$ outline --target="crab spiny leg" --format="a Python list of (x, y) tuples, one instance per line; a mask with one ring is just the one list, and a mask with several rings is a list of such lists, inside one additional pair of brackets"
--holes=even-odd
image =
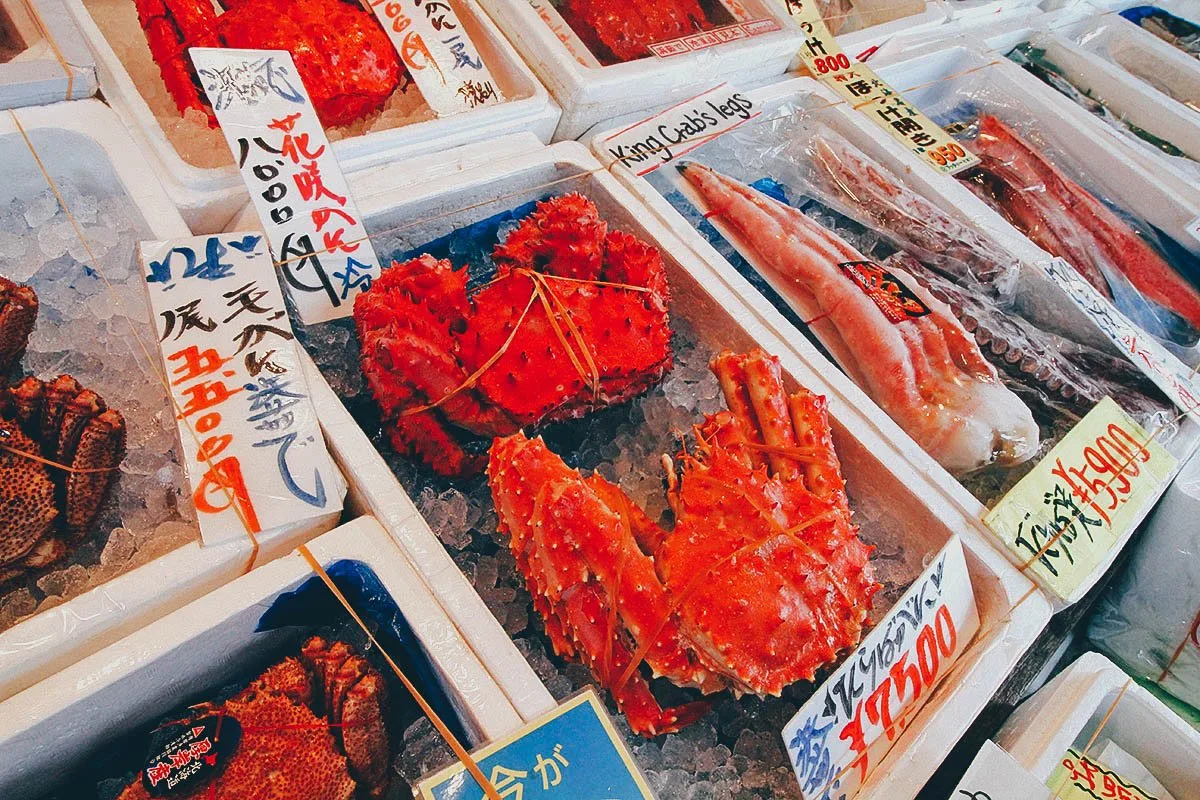
[(47, 443), (57, 443), (62, 422), (68, 403), (80, 393), (83, 387), (72, 377), (68, 375), (62, 375), (46, 385), (42, 410), (42, 416), (40, 424), (40, 441)]
[(9, 388), (8, 393), (15, 415), (16, 421), (28, 432), (35, 435), (39, 432), (42, 406), (45, 393), (45, 385), (39, 380), (29, 376), (15, 386)]
[(845, 485), (840, 470), (840, 464), (835, 452), (827, 414), (827, 400), (805, 388), (788, 397), (788, 408), (798, 444), (801, 448), (826, 454), (806, 462), (804, 470), (804, 481), (807, 488), (819, 497), (836, 502), (849, 518), (849, 510), (845, 495)]
[[(385, 722), (387, 695), (386, 683), (376, 671), (368, 667), (366, 673), (344, 692), (339, 717), (343, 747), (352, 775), (366, 790), (371, 799), (385, 796), (389, 782), (389, 740)], [(357, 660), (366, 663), (360, 656)]]
[(54, 448), (52, 458), (60, 463), (66, 464), (70, 462), (85, 428), (92, 419), (107, 409), (102, 398), (95, 392), (87, 388), (68, 402), (59, 429), (59, 435), (46, 446), (53, 444)]
[(6, 533), (0, 540), (0, 568), (24, 558), (52, 527), (59, 515), (54, 486), (44, 468), (19, 453), (37, 453), (37, 445), (16, 425), (0, 421), (0, 445), (8, 449), (0, 449), (0, 529)]
[[(781, 368), (777, 358), (756, 348), (746, 356), (744, 364), (747, 389), (755, 417), (765, 443), (772, 448), (795, 448), (796, 442), (786, 404), (786, 396), (783, 386)], [(775, 475), (785, 481), (793, 480), (798, 474), (798, 464), (792, 456), (771, 449), (768, 453), (768, 460)]]
[(38, 312), (38, 299), (36, 294), (30, 287), (17, 284), (0, 276), (0, 379), (4, 378), (12, 369), (23, 353), (34, 326)]
[[(734, 420), (734, 424), (744, 441), (754, 444), (763, 444), (761, 435), (756, 424), (747, 387), (746, 377), (741, 357), (729, 351), (724, 351), (714, 358), (711, 368), (717, 377), (729, 410)], [(735, 450), (743, 462), (753, 468), (764, 466), (768, 463), (762, 453), (754, 448), (743, 448)]]
[(442, 423), (440, 416), (434, 409), (417, 415), (402, 416), (393, 421), (387, 433), (392, 448), (401, 455), (418, 458), (428, 464), (438, 474), (448, 476), (473, 475), (482, 471), (486, 461), (485, 456), (468, 454)]
[(165, 86), (182, 113), (190, 108), (205, 110), (185, 52), (185, 47), (214, 45), (220, 42), (213, 33), (218, 20), (208, 0), (135, 0), (135, 6), (153, 58), (159, 67)]
[(69, 530), (78, 533), (86, 531), (99, 512), (109, 487), (115, 482), (118, 466), (125, 456), (126, 428), (124, 417), (117, 411), (107, 409), (92, 419), (81, 432), (71, 464), (76, 469), (98, 471), (69, 473), (66, 482), (66, 522)]

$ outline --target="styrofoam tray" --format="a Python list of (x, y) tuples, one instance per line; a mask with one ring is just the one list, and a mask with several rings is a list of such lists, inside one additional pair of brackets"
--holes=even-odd
[[(560, 109), (475, 0), (455, 0), (455, 8), (508, 101), (440, 118), (433, 118), (337, 141), (332, 146), (344, 171), (357, 170), (385, 163), (397, 157), (439, 152), (446, 148), (522, 131), (530, 131), (546, 142), (557, 125)], [(218, 232), (249, 198), (231, 156), (222, 168), (201, 168), (188, 164), (168, 139), (165, 129), (135, 85), (130, 74), (90, 14), (91, 4), (117, 0), (64, 0), (95, 54), (100, 81), (106, 98), (121, 117), (151, 161), (157, 174), (194, 233)], [(131, 23), (121, 33), (128, 41), (145, 42), (141, 29)], [(173, 105), (161, 113), (177, 114)]]
[[(241, 574), (252, 566), (253, 550), (247, 537), (222, 547), (201, 547), (198, 537), (190, 543), (108, 581), (87, 592), (29, 618), (0, 633), (0, 699), (5, 698)], [(162, 239), (189, 235), (186, 227), (111, 110), (95, 99), (14, 111), (26, 133), (40, 145), (39, 155), (57, 180), (75, 176), (81, 182), (117, 179), (116, 191), (122, 191), (133, 201), (150, 235)], [(261, 537), (257, 563), (262, 563), (337, 524), (339, 512), (277, 530)], [(21, 137), (11, 117), (0, 115), (0, 137)], [(10, 176), (16, 174), (16, 164), (10, 164)], [(344, 486), (334, 487), (340, 496)]]
[[(45, 791), (56, 777), (69, 775), (94, 749), (131, 730), (152, 723), (195, 693), (218, 689), (280, 647), (284, 634), (256, 630), (264, 611), (283, 593), (291, 592), (314, 577), (308, 562), (296, 552), (258, 569), (177, 610), (0, 704), (0, 795), (11, 800), (34, 797)], [(475, 746), (519, 728), (520, 718), (399, 551), (394, 542), (375, 520), (363, 517), (316, 538), (308, 548), (325, 569), (343, 561), (355, 561), (373, 571), (415, 633)]]
[(779, 22), (783, 30), (729, 42), (703, 50), (666, 58), (650, 57), (611, 66), (587, 66), (580, 64), (528, 0), (481, 0), (482, 4), (561, 105), (564, 113), (554, 136), (554, 140), (575, 139), (597, 123), (617, 115), (666, 106), (699, 93), (724, 80), (738, 86), (783, 75), (799, 48), (803, 38), (777, 0), (743, 0), (750, 18), (772, 18)]
[[(1144, 765), (1177, 800), (1192, 800), (1200, 787), (1200, 734), (1103, 656), (1088, 652), (1018, 708), (997, 736), (995, 741), (1038, 779), (1049, 780), (1069, 747), (1082, 748), (1102, 724), (1101, 737), (1110, 739)], [(1088, 754), (1100, 751), (1098, 746)]]
[[(937, 174), (896, 142), (809, 78), (799, 78), (751, 91), (749, 96), (768, 120), (794, 104), (807, 108), (870, 156), (904, 177), (907, 185), (952, 215), (981, 227), (1024, 264), (1017, 296), (1037, 299), (1028, 306), (1038, 311), (1037, 321), (1074, 332), (1079, 339), (1097, 348), (1111, 350), (1111, 346), (1065, 294), (1046, 279), (1035, 265), (1050, 257), (1022, 236), (955, 179)], [(654, 187), (621, 164), (611, 169), (666, 224), (740, 296), (758, 310), (761, 317), (802, 359), (847, 397), (865, 419), (957, 507), (960, 513), (973, 520), (975, 529), (1005, 553), (1013, 564), (1022, 567), (1022, 560), (998, 543), (982, 521), (987, 509), (958, 481), (948, 473), (803, 336), (696, 231)], [(1178, 456), (1183, 457), (1200, 446), (1200, 427), (1188, 421), (1169, 449)], [(1115, 547), (1092, 576), (1063, 602), (1055, 601), (1056, 608), (1072, 604), (1087, 593), (1120, 552)], [(592, 141), (595, 152), (603, 154), (602, 142), (623, 124), (619, 120), (611, 131), (598, 134)], [(922, 83), (920, 76), (907, 83), (890, 79), (885, 68), (879, 70), (895, 87)], [(1147, 186), (1153, 181), (1143, 174)], [(1132, 528), (1121, 545), (1132, 535)]]
[[(926, 33), (934, 36), (951, 18), (951, 3), (940, 0), (926, 0), (921, 9), (915, 8), (923, 4), (904, 0), (854, 0), (854, 5), (861, 10), (856, 13), (865, 15), (865, 23), (840, 31), (836, 39), (847, 55), (865, 62), (895, 37), (907, 34)], [(1023, 3), (1029, 0), (1016, 0)]]
[(0, 15), (7, 15), (26, 48), (8, 61), (0, 64), (0, 110), (91, 97), (98, 89), (94, 60), (78, 28), (67, 14), (62, 0), (1, 0)]
[[(972, 521), (946, 500), (857, 409), (858, 400), (844, 391), (845, 381), (838, 376), (831, 381), (805, 363), (763, 319), (768, 310), (731, 292), (716, 271), (696, 257), (578, 144), (563, 144), (448, 177), (437, 185), (412, 185), (404, 163), (371, 174), (373, 193), (355, 192), (356, 176), (349, 179), (369, 231), (388, 230), (400, 222), (405, 239), (420, 244), (462, 226), (545, 195), (579, 191), (591, 198), (611, 224), (658, 246), (667, 265), (672, 291), (672, 317), (689, 319), (707, 344), (740, 348), (757, 345), (779, 356), (789, 378), (827, 396), (839, 455), (852, 492), (887, 499), (885, 512), (902, 527), (914, 552), (933, 553), (952, 533), (963, 533), (983, 632), (966, 652), (959, 672), (911, 721), (860, 797), (913, 797), (1002, 681), (1004, 676), (1049, 619), (1049, 605), (1031, 584), (985, 543)], [(507, 655), (516, 651), (512, 641), (488, 611), (433, 532), (416, 517), (388, 465), (346, 410), (330, 394), (314, 390), (338, 461), (346, 471), (356, 507), (385, 514), (381, 520), (399, 542), (520, 713), (527, 718), (545, 710), (549, 696), (522, 659), (516, 667)], [(232, 225), (253, 222), (252, 210)]]

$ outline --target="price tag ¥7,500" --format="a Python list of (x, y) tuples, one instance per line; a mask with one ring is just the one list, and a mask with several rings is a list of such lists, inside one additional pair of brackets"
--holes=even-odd
[(381, 269), (346, 181), (288, 51), (217, 48), (190, 48), (190, 54), (256, 208), (289, 293), (304, 323), (311, 324), (352, 315), (354, 296), (368, 288)]
[(919, 111), (863, 63), (851, 62), (825, 24), (817, 0), (779, 0), (796, 20), (806, 38), (798, 55), (811, 74), (938, 171), (944, 174), (952, 174), (979, 164), (979, 158), (968, 151), (944, 130)]
[[(502, 798), (543, 798), (547, 800), (653, 800), (653, 795), (593, 689), (587, 689), (510, 736), (486, 746), (473, 754), (482, 771)], [(483, 800), (483, 791), (460, 762), (422, 781), (418, 786), (420, 800)]]
[(960, 539), (954, 536), (936, 556), (900, 600), (783, 729), (783, 740), (805, 800), (846, 800), (852, 798), (910, 722), (911, 716), (928, 698), (979, 629), (979, 617)]
[(165, 373), (175, 405), (184, 459), (204, 544), (215, 544), (337, 511), (341, 506), (341, 481), (334, 471), (305, 382), (275, 270), (261, 233), (232, 233), (156, 242), (140, 242), (139, 256), (150, 299)]
[(1123, 412), (1114, 400), (1105, 397), (985, 516), (985, 522), (1014, 554), (1029, 564), (1029, 568), (1064, 601), (1069, 598), (1106, 559), (1110, 550), (1122, 540), (1161, 491), (1176, 465), (1176, 459)]
[(501, 103), (504, 99), (493, 77), (452, 6), (444, 0), (371, 0), (371, 6), (425, 100), (438, 115), (450, 115), (484, 105)]

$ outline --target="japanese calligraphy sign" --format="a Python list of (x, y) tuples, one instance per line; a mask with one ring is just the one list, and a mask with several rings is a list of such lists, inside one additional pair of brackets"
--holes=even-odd
[[(653, 795), (612, 723), (595, 691), (589, 688), (570, 699), (553, 711), (506, 738), (491, 744), (473, 754), (481, 769), (504, 800), (622, 800), (653, 799)], [(421, 800), (481, 800), (484, 792), (459, 763), (423, 780), (418, 788)]]
[(495, 81), (449, 0), (369, 0), (371, 6), (425, 100), (438, 115), (450, 115), (485, 105), (500, 103), (504, 99)]
[(1051, 794), (1048, 788), (1022, 766), (1008, 753), (990, 740), (986, 740), (952, 796), (952, 800), (1051, 800)]
[(811, 74), (938, 171), (944, 174), (952, 174), (980, 163), (978, 157), (970, 153), (952, 137), (903, 98), (867, 66), (850, 60), (826, 26), (816, 0), (781, 0), (806, 37), (798, 55)]
[(1059, 257), (1042, 264), (1045, 274), (1068, 293), (1077, 305), (1100, 329), (1149, 379), (1155, 383), (1180, 410), (1186, 412), (1196, 421), (1200, 423), (1200, 383), (1193, 372), (1154, 339), (1132, 323), (1075, 270), (1069, 263)]
[(695, 97), (677, 104), (644, 121), (635, 124), (613, 135), (603, 144), (613, 160), (631, 169), (639, 176), (647, 175), (661, 166), (679, 158), (761, 114), (749, 97), (726, 84), (722, 84)]
[(233, 233), (140, 244), (139, 253), (158, 334), (163, 365), (175, 401), (183, 453), (204, 543), (214, 544), (332, 512), (340, 508), (340, 480), (329, 457), (307, 389), (277, 277), (261, 233)]
[(354, 295), (368, 288), (381, 269), (346, 182), (288, 51), (193, 48), (189, 51), (258, 212), (288, 290), (304, 323), (311, 324), (352, 315)]
[(847, 800), (855, 795), (872, 770), (882, 760), (914, 714), (966, 648), (979, 627), (979, 617), (960, 539), (953, 537), (884, 618), (788, 723), (781, 734), (805, 800)]
[(1031, 562), (1030, 569), (1062, 599), (1067, 599), (1105, 559), (1108, 552), (1131, 530), (1147, 507), (1154, 502), (1176, 466), (1176, 459), (1123, 412), (1114, 400), (1105, 397), (1029, 473), (1001, 499), (985, 517), (985, 522), (1001, 539), (1007, 548), (1023, 560)]
[(1106, 769), (1094, 760), (1074, 749), (1069, 749), (1048, 784), (1054, 791), (1056, 800), (1158, 800), (1153, 796), (1113, 771)]

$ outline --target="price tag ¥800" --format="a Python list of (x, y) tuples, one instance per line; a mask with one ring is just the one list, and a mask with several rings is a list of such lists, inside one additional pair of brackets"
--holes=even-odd
[(311, 324), (352, 315), (354, 295), (366, 289), (381, 269), (343, 175), (288, 51), (217, 48), (190, 48), (190, 54), (259, 215), (288, 290), (304, 323)]
[(177, 423), (204, 544), (215, 544), (337, 511), (341, 506), (341, 480), (335, 473), (310, 399), (273, 264), (260, 233), (229, 233), (158, 242), (140, 242), (139, 255), (155, 320), (164, 370), (178, 411)]
[(485, 105), (499, 103), (504, 100), (494, 79), (449, 1), (445, 0), (371, 0), (371, 6), (425, 100), (438, 115), (450, 115)]
[(985, 522), (1014, 554), (1030, 564), (1030, 569), (1061, 598), (1067, 600), (1105, 560), (1110, 550), (1122, 540), (1158, 496), (1176, 465), (1176, 459), (1123, 412), (1114, 400), (1105, 397), (985, 516)]
[(979, 630), (979, 617), (960, 539), (953, 537), (885, 617), (788, 723), (781, 734), (805, 800), (846, 800), (852, 798), (906, 727), (910, 717), (927, 699)]
[[(653, 795), (593, 689), (587, 689), (510, 736), (488, 745), (473, 754), (482, 771), (502, 798), (540, 798), (544, 800), (606, 800), (613, 797), (622, 800), (653, 800)], [(418, 788), (420, 800), (483, 800), (483, 791), (459, 763), (421, 781)]]
[(811, 74), (942, 174), (953, 174), (979, 164), (979, 158), (968, 151), (944, 130), (909, 103), (865, 64), (850, 61), (825, 24), (817, 0), (779, 0), (794, 18), (806, 37), (798, 55)]

